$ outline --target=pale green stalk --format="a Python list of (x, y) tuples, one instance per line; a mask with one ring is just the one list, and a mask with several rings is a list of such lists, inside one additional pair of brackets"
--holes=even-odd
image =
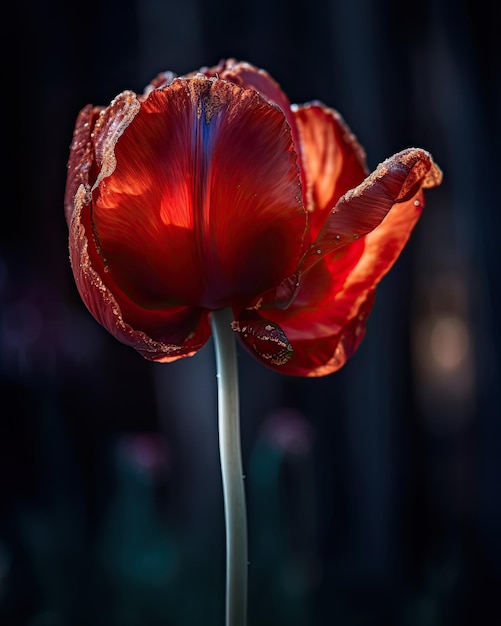
[(247, 621), (247, 570), (248, 566), (247, 545), (247, 526), (246, 507), (241, 454), (238, 375), (236, 349), (234, 332), (231, 328), (232, 312), (229, 308), (213, 312), (211, 323), (216, 357), (218, 392), (218, 418), (220, 459), (222, 475), (225, 515), (226, 541), (226, 626), (245, 626)]

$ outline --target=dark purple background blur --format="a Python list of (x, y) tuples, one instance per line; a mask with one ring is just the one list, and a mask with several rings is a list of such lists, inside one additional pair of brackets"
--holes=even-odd
[(218, 458), (215, 374), (211, 343), (195, 357), (172, 365), (151, 364), (117, 342), (92, 319), (77, 295), (69, 265), (63, 207), (66, 162), (76, 114), (86, 103), (106, 104), (123, 89), (141, 90), (162, 69), (182, 74), (231, 55), (269, 70), (295, 103), (318, 99), (339, 110), (366, 149), (370, 167), (411, 144), (428, 149), (445, 172), (442, 187), (427, 194), (427, 207), (407, 249), (380, 287), (364, 344), (341, 372), (319, 380), (286, 379), (262, 368), (240, 353), (242, 439), (249, 512), (249, 626), (466, 626), (501, 623), (501, 470), (499, 202), (500, 54), (495, 2), (438, 0), (405, 5), (395, 0), (257, 1), (245, 4), (227, 0), (112, 0), (84, 4), (59, 1), (13, 3), (4, 36), (4, 197), (0, 250), (0, 626), (216, 626), (224, 622), (224, 523)]

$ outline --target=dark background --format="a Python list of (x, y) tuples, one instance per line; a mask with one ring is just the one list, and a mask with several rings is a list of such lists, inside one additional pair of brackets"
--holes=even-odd
[(339, 110), (366, 149), (370, 167), (411, 144), (428, 149), (444, 171), (444, 185), (427, 193), (427, 207), (404, 254), (380, 286), (365, 342), (341, 372), (319, 380), (281, 378), (240, 353), (242, 437), (249, 515), (249, 626), (465, 626), (501, 623), (501, 481), (499, 200), (500, 82), (499, 22), (494, 1), (427, 0), (413, 4), (387, 0), (234, 1), (224, 0), (110, 0), (94, 3), (14, 2), (3, 20), (3, 198), (0, 253), (0, 366), (2, 401), (0, 429), (0, 625), (10, 626), (213, 626), (224, 622), (224, 523), (218, 458), (214, 361), (211, 343), (195, 357), (170, 365), (151, 364), (113, 339), (91, 317), (78, 297), (69, 265), (63, 207), (66, 163), (76, 114), (86, 103), (106, 104), (124, 88), (140, 91), (158, 72), (169, 69), (182, 74), (231, 56), (268, 69), (295, 103), (318, 99)]

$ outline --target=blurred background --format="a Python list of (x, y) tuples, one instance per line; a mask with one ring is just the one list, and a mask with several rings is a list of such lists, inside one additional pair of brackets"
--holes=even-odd
[(500, 135), (500, 52), (495, 3), (488, 0), (427, 0), (407, 6), (396, 0), (255, 0), (251, 3), (222, 0), (108, 0), (90, 4), (34, 0), (12, 4), (4, 38), (4, 193), (0, 251), (0, 381), (3, 405), (0, 424), (0, 625), (5, 626), (214, 626), (224, 624), (224, 521), (218, 451), (214, 357), (210, 342), (196, 357), (170, 365), (152, 364), (116, 341), (92, 319), (78, 296), (69, 265), (63, 203), (67, 159), (76, 115), (86, 103), (105, 105), (124, 88), (139, 91), (161, 70), (182, 74), (231, 56), (267, 69), (295, 103), (319, 99), (340, 111), (366, 150), (370, 167), (409, 145), (427, 148), (444, 171), (444, 185), (427, 193), (427, 207), (404, 253), (380, 286), (364, 343), (341, 372), (316, 380), (288, 379), (266, 370), (240, 353), (242, 437), (249, 519), (249, 626), (465, 626), (501, 623), (501, 503), (500, 300), (498, 159)]

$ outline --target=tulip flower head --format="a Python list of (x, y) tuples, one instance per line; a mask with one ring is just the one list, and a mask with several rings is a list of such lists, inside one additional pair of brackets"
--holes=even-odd
[(193, 355), (205, 345), (211, 334), (211, 313), (231, 306), (234, 333), (255, 358), (277, 372), (294, 376), (322, 376), (340, 369), (361, 343), (378, 283), (396, 262), (424, 208), (424, 189), (440, 185), (441, 173), (428, 151), (409, 147), (382, 163), (369, 174), (364, 151), (338, 112), (318, 102), (293, 106), (271, 75), (248, 64), (230, 59), (178, 78), (170, 72), (158, 75), (141, 95), (124, 90), (106, 107), (88, 105), (79, 112), (70, 151), (65, 201), (71, 263), (78, 291), (92, 315), (120, 341), (131, 346), (149, 360), (167, 362)]

